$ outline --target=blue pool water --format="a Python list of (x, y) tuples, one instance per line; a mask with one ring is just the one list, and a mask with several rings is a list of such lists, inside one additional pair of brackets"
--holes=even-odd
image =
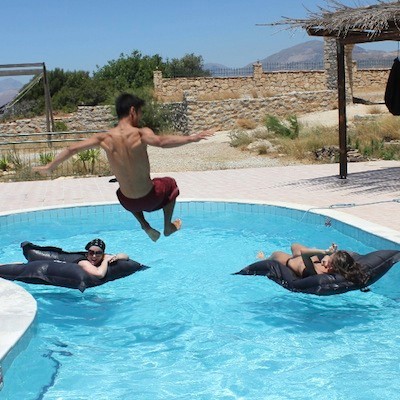
[[(122, 251), (151, 268), (128, 277), (81, 293), (75, 290), (45, 286), (21, 284), (38, 302), (38, 316), (27, 348), (18, 355), (5, 373), (5, 386), (0, 393), (0, 399), (136, 399), (246, 399), (384, 399), (397, 397), (400, 374), (400, 333), (400, 277), (397, 265), (366, 293), (356, 291), (336, 296), (321, 297), (292, 293), (263, 277), (230, 275), (256, 260), (255, 255), (260, 250), (269, 253), (278, 249), (288, 250), (294, 241), (325, 248), (335, 241), (341, 247), (364, 253), (380, 248), (396, 248), (390, 244), (337, 222), (314, 216), (275, 207), (221, 203), (178, 203), (176, 215), (183, 218), (183, 229), (169, 238), (161, 238), (155, 245), (137, 227), (131, 216), (116, 205), (54, 210), (0, 218), (1, 235), (0, 264), (23, 260), (19, 243), (27, 239), (37, 244), (58, 246), (68, 250), (81, 250), (90, 239), (100, 236), (107, 244), (107, 251), (111, 253)], [(161, 214), (150, 216), (156, 228), (161, 226)]]

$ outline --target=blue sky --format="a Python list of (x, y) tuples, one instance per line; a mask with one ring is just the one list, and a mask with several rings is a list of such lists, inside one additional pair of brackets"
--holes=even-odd
[[(45, 62), (48, 69), (81, 70), (92, 72), (109, 61), (118, 58), (121, 53), (128, 54), (137, 49), (144, 55), (160, 54), (164, 59), (180, 58), (189, 53), (202, 56), (205, 63), (217, 63), (232, 67), (242, 67), (251, 62), (259, 60), (290, 46), (313, 39), (302, 30), (290, 31), (277, 27), (260, 27), (255, 24), (276, 22), (284, 16), (296, 18), (307, 17), (307, 9), (318, 12), (318, 6), (326, 6), (326, 2), (321, 0), (152, 0), (14, 0), (0, 2), (0, 34), (1, 64)], [(397, 50), (397, 42), (363, 45), (367, 49)], [(350, 6), (375, 4), (378, 0), (342, 0), (342, 3)]]

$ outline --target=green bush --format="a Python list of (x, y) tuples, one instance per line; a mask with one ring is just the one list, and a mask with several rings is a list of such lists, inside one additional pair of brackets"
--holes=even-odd
[(2, 155), (2, 157), (0, 159), (0, 170), (5, 171), (7, 171), (10, 167), (10, 163), (7, 156)]
[(96, 162), (99, 160), (100, 156), (100, 150), (98, 149), (89, 149), (84, 151), (77, 154), (77, 161), (82, 163), (84, 171), (84, 173), (88, 173), (93, 174), (94, 172)]
[(283, 122), (276, 117), (272, 115), (267, 115), (265, 119), (265, 125), (268, 129), (270, 131), (274, 133), (279, 136), (286, 137), (293, 139), (298, 138), (299, 134), (300, 127), (296, 116), (292, 115), (287, 117)]
[(53, 153), (40, 153), (39, 156), (39, 164), (41, 165), (45, 165), (54, 160), (55, 156), (55, 154)]
[(58, 120), (54, 122), (54, 131), (57, 132), (64, 132), (68, 131), (68, 127), (64, 121), (62, 121)]

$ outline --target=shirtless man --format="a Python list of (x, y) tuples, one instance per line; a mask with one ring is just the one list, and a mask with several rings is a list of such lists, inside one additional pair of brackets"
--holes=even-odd
[(116, 111), (118, 119), (118, 125), (106, 133), (98, 133), (87, 139), (75, 143), (60, 152), (53, 161), (44, 166), (34, 168), (34, 170), (42, 175), (48, 175), (60, 164), (77, 153), (93, 148), (101, 147), (106, 153), (111, 169), (115, 175), (119, 185), (117, 196), (122, 206), (132, 213), (148, 236), (155, 242), (160, 238), (160, 232), (151, 227), (145, 218), (143, 212), (150, 212), (163, 209), (164, 217), (164, 235), (169, 236), (181, 228), (181, 220), (171, 221), (179, 189), (174, 179), (169, 177), (150, 179), (150, 166), (147, 149), (147, 145), (165, 148), (172, 148), (206, 139), (215, 134), (216, 129), (206, 130), (194, 135), (186, 136), (170, 135), (158, 136), (149, 128), (139, 128), (139, 122), (142, 114), (143, 100), (131, 94), (125, 93), (119, 96), (116, 101)]

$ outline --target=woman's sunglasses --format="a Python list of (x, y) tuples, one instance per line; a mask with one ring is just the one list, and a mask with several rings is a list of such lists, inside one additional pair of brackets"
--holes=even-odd
[(88, 254), (92, 256), (95, 255), (102, 255), (103, 253), (103, 251), (102, 250), (96, 251), (92, 250), (88, 250)]

